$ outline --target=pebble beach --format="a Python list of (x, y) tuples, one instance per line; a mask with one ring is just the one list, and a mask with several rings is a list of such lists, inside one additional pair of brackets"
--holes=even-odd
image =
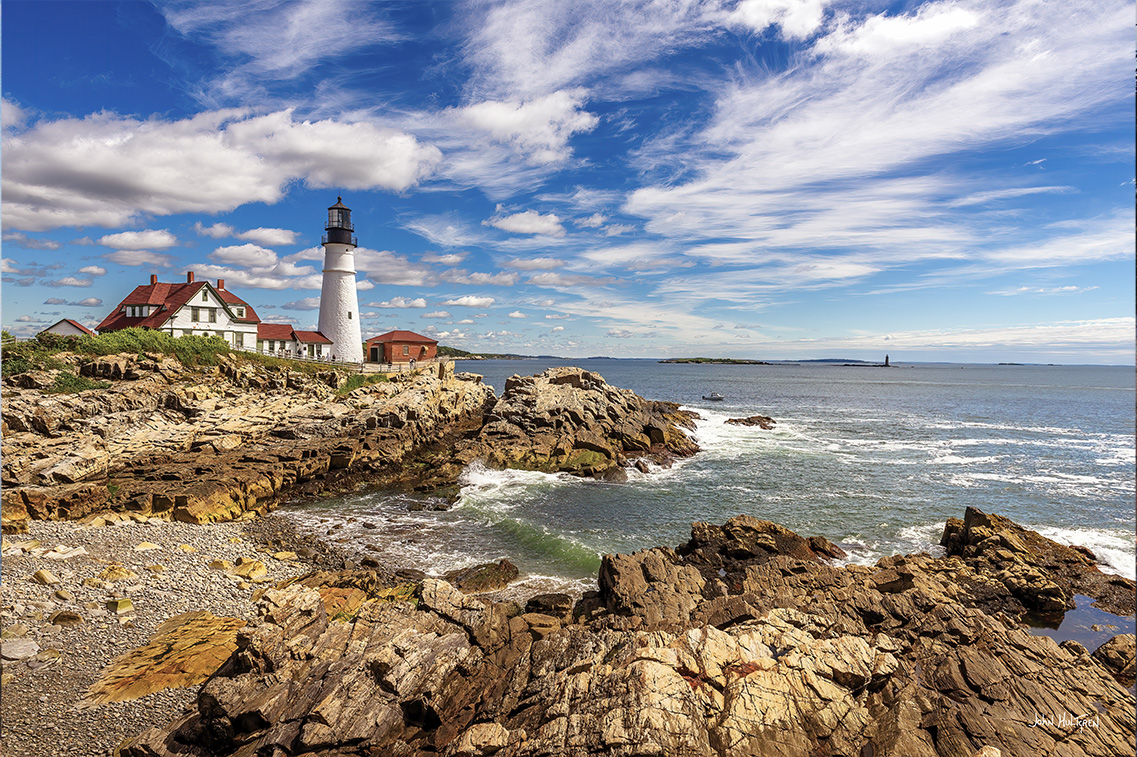
[(252, 597), (262, 587), (321, 568), (341, 568), (344, 560), (328, 547), (295, 535), (288, 520), (271, 515), (251, 521), (200, 526), (159, 519), (126, 517), (97, 527), (70, 522), (32, 521), (27, 534), (4, 535), (0, 595), (0, 617), (2, 621), (3, 695), (0, 704), (0, 746), (4, 754), (32, 757), (67, 755), (109, 756), (124, 739), (152, 726), (171, 721), (191, 705), (197, 686), (164, 689), (129, 701), (92, 704), (83, 702), (103, 670), (124, 653), (149, 642), (163, 623), (183, 613), (205, 610), (215, 615), (250, 620), (255, 614)]

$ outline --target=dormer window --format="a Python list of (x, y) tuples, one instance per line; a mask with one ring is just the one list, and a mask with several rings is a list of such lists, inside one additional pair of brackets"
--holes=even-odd
[(236, 307), (234, 310), (238, 318), (245, 318), (245, 309), (242, 307)]

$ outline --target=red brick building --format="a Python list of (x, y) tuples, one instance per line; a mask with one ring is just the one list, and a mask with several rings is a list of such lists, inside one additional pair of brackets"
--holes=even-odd
[(437, 341), (410, 331), (396, 330), (368, 339), (365, 343), (365, 358), (368, 362), (379, 363), (401, 363), (410, 361), (423, 362), (433, 360), (437, 353)]

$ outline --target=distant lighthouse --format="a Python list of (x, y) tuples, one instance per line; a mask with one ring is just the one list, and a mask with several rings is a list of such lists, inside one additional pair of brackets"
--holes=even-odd
[(354, 261), (354, 251), (356, 244), (350, 209), (343, 205), (341, 197), (337, 197), (337, 203), (329, 208), (325, 235), (322, 242), (325, 252), (318, 327), (320, 332), (333, 343), (332, 352), (337, 359), (349, 362), (363, 362), (363, 354)]

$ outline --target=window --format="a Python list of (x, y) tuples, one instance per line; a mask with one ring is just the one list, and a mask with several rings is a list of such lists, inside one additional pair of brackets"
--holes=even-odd
[(256, 343), (256, 347), (258, 351), (263, 351), (264, 349), (264, 341), (260, 339), (258, 339)]
[(207, 289), (203, 289), (202, 294), (202, 298), (201, 298), (203, 302), (208, 302), (208, 291)]
[(238, 347), (244, 347), (244, 332), (234, 332), (234, 337), (233, 344)]
[(235, 313), (238, 318), (245, 318), (245, 309), (242, 307), (235, 307)]
[(211, 323), (217, 323), (217, 312), (215, 308), (209, 308), (208, 311), (208, 321)]
[(191, 320), (194, 322), (200, 322), (201, 318), (201, 309), (197, 307), (193, 307), (191, 310)]
[(351, 320), (353, 319), (353, 314), (350, 310), (347, 314), (348, 319)]
[(403, 345), (402, 352), (403, 355), (405, 356), (409, 355), (409, 345)]

